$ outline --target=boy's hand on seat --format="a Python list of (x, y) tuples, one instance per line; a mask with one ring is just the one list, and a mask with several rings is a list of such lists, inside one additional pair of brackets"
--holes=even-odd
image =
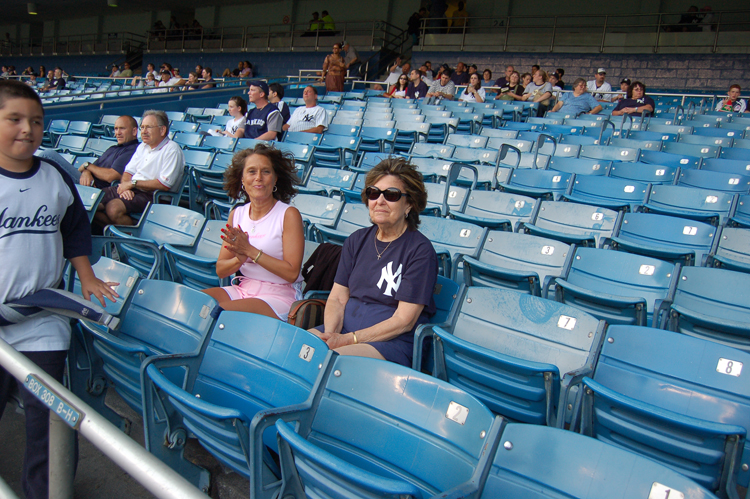
[(110, 299), (114, 304), (115, 298), (120, 296), (112, 288), (120, 283), (106, 282), (106, 283), (95, 277), (87, 279), (81, 278), (81, 287), (82, 293), (85, 299), (89, 299), (92, 294), (97, 297), (103, 307), (106, 307), (105, 296)]

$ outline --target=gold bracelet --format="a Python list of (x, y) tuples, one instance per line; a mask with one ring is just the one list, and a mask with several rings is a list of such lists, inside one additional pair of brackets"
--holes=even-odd
[(354, 332), (350, 333), (353, 335), (354, 343), (355, 344), (359, 343), (358, 342), (356, 335), (356, 333)]
[(263, 250), (259, 250), (259, 252), (255, 259), (253, 259), (253, 263), (257, 263), (260, 258), (263, 254)]

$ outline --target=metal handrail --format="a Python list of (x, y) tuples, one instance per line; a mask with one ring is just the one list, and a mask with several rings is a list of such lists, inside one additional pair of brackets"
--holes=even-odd
[[(79, 398), (0, 338), (0, 365), (19, 381), (36, 389), (36, 396), (50, 405), (50, 444), (70, 439), (68, 435), (72, 430), (76, 430), (131, 476), (158, 498), (171, 499), (206, 499), (205, 494), (168, 466), (146, 450)], [(52, 448), (50, 454), (50, 498), (72, 497), (72, 485), (73, 481), (72, 466), (67, 477), (60, 473), (61, 458), (70, 458), (58, 449)], [(73, 453), (72, 444), (67, 451)]]

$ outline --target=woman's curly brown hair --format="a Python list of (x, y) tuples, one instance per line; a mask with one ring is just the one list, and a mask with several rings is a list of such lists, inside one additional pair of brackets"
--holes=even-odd
[(300, 185), (300, 181), (296, 173), (293, 155), (263, 144), (258, 144), (253, 148), (240, 151), (233, 156), (231, 164), (224, 174), (224, 189), (232, 199), (241, 199), (249, 202), (248, 194), (242, 190), (242, 180), (245, 164), (248, 157), (257, 154), (264, 156), (270, 161), (277, 179), (273, 198), (288, 204), (297, 193), (296, 185)]

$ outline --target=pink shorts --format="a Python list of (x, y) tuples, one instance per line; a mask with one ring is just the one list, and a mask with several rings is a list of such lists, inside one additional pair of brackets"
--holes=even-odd
[(236, 277), (231, 285), (223, 288), (232, 300), (255, 298), (263, 301), (271, 307), (274, 312), (282, 321), (286, 321), (288, 316), (289, 311), (293, 302), (302, 299), (301, 282), (290, 284), (280, 284), (241, 277)]

